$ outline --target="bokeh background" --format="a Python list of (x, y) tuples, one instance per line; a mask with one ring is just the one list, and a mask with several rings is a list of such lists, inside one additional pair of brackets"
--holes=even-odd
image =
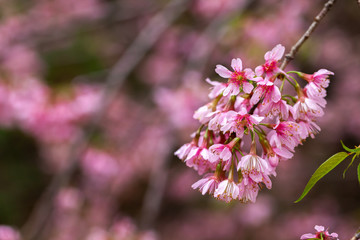
[(302, 202), (294, 204), (314, 170), (327, 158), (341, 149), (340, 138), (349, 148), (360, 144), (360, 8), (355, 0), (338, 1), (287, 68), (309, 73), (325, 68), (334, 72), (328, 92), (325, 116), (318, 122), (323, 131), (297, 148), (294, 158), (280, 164), (271, 190), (262, 189), (255, 204), (225, 203), (191, 189), (191, 185), (200, 177), (173, 155), (174, 151), (190, 140), (190, 135), (199, 125), (191, 116), (195, 109), (206, 103), (210, 86), (203, 79), (221, 80), (214, 72), (215, 64), (229, 66), (232, 58), (240, 57), (246, 67), (254, 68), (263, 63), (263, 54), (280, 42), (288, 50), (305, 31), (325, 2), (305, 0), (151, 0), (30, 0), (0, 0), (0, 240), (39, 239), (64, 240), (149, 240), (276, 239), (281, 240), (298, 239), (304, 233), (313, 232), (313, 225), (323, 225), (338, 233), (341, 239), (350, 239), (360, 224), (360, 189), (355, 167), (351, 167), (343, 180), (342, 173), (349, 162), (343, 163), (318, 183)]

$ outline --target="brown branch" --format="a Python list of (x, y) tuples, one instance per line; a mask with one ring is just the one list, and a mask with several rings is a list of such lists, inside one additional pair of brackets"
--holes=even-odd
[(280, 68), (283, 70), (287, 66), (289, 62), (295, 58), (295, 55), (303, 44), (308, 39), (320, 22), (325, 16), (328, 12), (335, 2), (337, 0), (328, 0), (325, 4), (323, 8), (319, 13), (314, 19), (314, 20), (307, 30), (302, 36), (296, 43), (296, 44), (292, 46), (291, 51), (287, 54), (286, 54), (284, 59)]

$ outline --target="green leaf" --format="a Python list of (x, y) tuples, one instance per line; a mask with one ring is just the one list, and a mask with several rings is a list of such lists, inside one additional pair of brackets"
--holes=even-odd
[(359, 163), (357, 170), (358, 177), (359, 183), (360, 185), (360, 165)]
[(351, 149), (344, 145), (345, 144), (341, 141), (343, 140), (340, 140), (341, 143), (343, 148), (347, 151), (350, 152), (354, 152), (357, 150), (355, 149)]
[(343, 174), (343, 178), (345, 178), (345, 175), (350, 166), (352, 165), (357, 155), (355, 154), (352, 159), (350, 163), (344, 171)]
[(314, 173), (307, 184), (303, 192), (299, 198), (294, 202), (296, 203), (302, 200), (308, 193), (317, 182), (340, 163), (348, 156), (348, 153), (344, 152), (338, 152), (332, 156), (328, 159), (322, 164), (320, 166)]

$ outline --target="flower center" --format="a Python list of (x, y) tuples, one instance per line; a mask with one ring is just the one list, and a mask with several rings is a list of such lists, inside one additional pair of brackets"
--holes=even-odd
[(268, 72), (272, 72), (276, 67), (276, 63), (278, 62), (274, 61), (269, 61), (271, 62), (266, 62), (263, 66), (264, 71), (267, 73)]
[(244, 74), (244, 72), (240, 72), (234, 71), (231, 75), (229, 79), (228, 83), (235, 83), (239, 85), (241, 85), (244, 79), (245, 79)]

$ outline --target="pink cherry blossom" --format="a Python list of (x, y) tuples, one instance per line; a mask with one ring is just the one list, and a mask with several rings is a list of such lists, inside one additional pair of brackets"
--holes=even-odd
[(262, 103), (259, 107), (259, 112), (267, 117), (271, 118), (275, 118), (288, 119), (289, 115), (289, 109), (290, 111), (289, 105), (283, 100), (279, 100), (281, 101), (275, 102), (272, 101), (267, 104)]
[(316, 117), (320, 117), (324, 115), (323, 109), (321, 108), (316, 100), (303, 96), (298, 100), (292, 108), (290, 108), (290, 111), (295, 119), (304, 119)]
[(231, 161), (232, 155), (231, 150), (228, 145), (220, 144), (213, 144), (209, 149), (211, 153), (210, 157), (210, 161), (213, 162), (217, 163), (220, 159), (226, 162)]
[(253, 126), (258, 124), (265, 118), (257, 115), (252, 115), (247, 113), (246, 109), (241, 109), (240, 112), (231, 111), (227, 112), (226, 118), (226, 122), (223, 123), (221, 129), (222, 132), (225, 133), (229, 131), (230, 133), (232, 132), (236, 133), (236, 136), (240, 138), (243, 137), (245, 127), (251, 130), (253, 130)]
[(304, 91), (309, 98), (316, 102), (319, 106), (324, 107), (325, 107), (326, 104), (326, 100), (324, 99), (326, 95), (326, 90), (323, 88), (318, 88), (313, 84), (309, 83), (304, 87)]
[(334, 73), (328, 70), (324, 69), (321, 69), (311, 75), (309, 74), (301, 74), (302, 79), (303, 78), (311, 84), (315, 85), (318, 88), (327, 88), (329, 84), (329, 75), (334, 75)]
[(246, 177), (238, 184), (239, 190), (239, 200), (242, 202), (246, 203), (250, 201), (251, 202), (255, 203), (256, 199), (257, 196), (260, 189), (259, 185), (251, 179), (247, 177)]
[(310, 137), (313, 138), (315, 137), (315, 134), (319, 133), (321, 129), (320, 128), (314, 121), (306, 120), (301, 120), (303, 121), (299, 121), (298, 123), (300, 126), (301, 127), (299, 133), (301, 138), (304, 139), (308, 137), (308, 136), (312, 136)]
[(210, 153), (208, 149), (204, 147), (195, 147), (194, 149), (193, 147), (184, 161), (188, 167), (194, 168), (201, 175), (208, 171), (209, 170), (215, 170), (216, 166), (217, 165), (209, 161), (210, 155)]
[(219, 131), (224, 124), (226, 124), (228, 112), (221, 112), (217, 111), (213, 113), (213, 118), (209, 121), (208, 126), (209, 126), (209, 130), (218, 131)]
[(262, 173), (266, 171), (268, 167), (268, 165), (266, 161), (260, 157), (254, 154), (249, 154), (242, 157), (240, 162), (238, 166), (238, 170), (240, 170), (240, 169), (244, 171), (251, 172), (251, 171), (262, 172)]
[(262, 65), (255, 68), (255, 72), (257, 76), (261, 76), (264, 74), (266, 79), (268, 79), (279, 73), (283, 72), (277, 65), (278, 62), (282, 57), (285, 51), (285, 49), (282, 45), (278, 44), (270, 51), (269, 51), (265, 54), (264, 58), (266, 62)]
[(332, 233), (330, 234), (323, 226), (315, 225), (316, 234), (308, 233), (307, 234), (303, 234), (300, 238), (302, 240), (316, 238), (314, 239), (329, 240), (338, 240), (338, 234), (336, 233)]
[(259, 81), (257, 86), (255, 89), (250, 101), (250, 103), (254, 105), (260, 101), (260, 99), (263, 99), (263, 105), (266, 105), (272, 103), (276, 103), (281, 100), (281, 94), (279, 89), (273, 82), (266, 78)]
[(233, 180), (227, 179), (226, 179), (219, 184), (214, 193), (214, 197), (219, 198), (217, 199), (223, 200), (227, 202), (229, 202), (234, 199), (237, 199), (239, 196), (239, 188)]
[(199, 120), (200, 123), (204, 124), (209, 122), (212, 118), (212, 116), (216, 113), (212, 111), (212, 104), (208, 104), (206, 105), (205, 105), (196, 110), (193, 116), (193, 118)]
[(199, 189), (203, 196), (206, 193), (213, 194), (215, 190), (216, 189), (217, 189), (219, 184), (221, 180), (216, 176), (212, 174), (207, 174), (206, 176), (195, 183), (191, 186), (194, 189)]
[[(251, 178), (250, 179), (257, 183), (263, 182), (265, 178), (266, 182), (271, 184), (267, 175), (269, 166), (267, 162), (259, 156), (256, 155), (252, 153), (251, 153), (241, 158), (241, 160), (238, 165), (238, 171), (242, 170), (241, 171), (243, 175), (244, 178), (243, 181), (248, 178), (245, 177)], [(267, 184), (267, 186), (271, 186), (269, 185)]]
[(275, 145), (278, 148), (285, 147), (290, 150), (292, 150), (300, 143), (301, 139), (300, 135), (299, 134), (299, 130), (300, 126), (296, 123), (291, 121), (282, 121), (284, 122), (280, 122), (275, 126), (274, 126), (273, 130), (268, 133), (268, 138), (271, 145)]
[(193, 148), (196, 148), (196, 145), (192, 142), (190, 143), (185, 144), (178, 149), (174, 154), (180, 158), (180, 159), (185, 160), (190, 152)]
[(253, 85), (248, 81), (251, 80), (256, 80), (254, 72), (250, 69), (249, 68), (242, 70), (243, 69), (242, 62), (240, 58), (236, 58), (238, 59), (232, 59), (231, 65), (234, 71), (233, 72), (229, 70), (225, 67), (221, 65), (217, 65), (215, 71), (222, 77), (228, 79), (227, 87), (224, 90), (223, 94), (224, 96), (231, 95), (238, 95), (240, 91), (240, 87), (242, 87), (244, 92), (246, 93), (250, 93), (253, 89)]
[(238, 96), (236, 99), (235, 103), (234, 104), (234, 111), (239, 112), (242, 110), (240, 109), (245, 109), (246, 111), (250, 111), (251, 107), (252, 107), (250, 103), (250, 99), (249, 98), (245, 98)]

